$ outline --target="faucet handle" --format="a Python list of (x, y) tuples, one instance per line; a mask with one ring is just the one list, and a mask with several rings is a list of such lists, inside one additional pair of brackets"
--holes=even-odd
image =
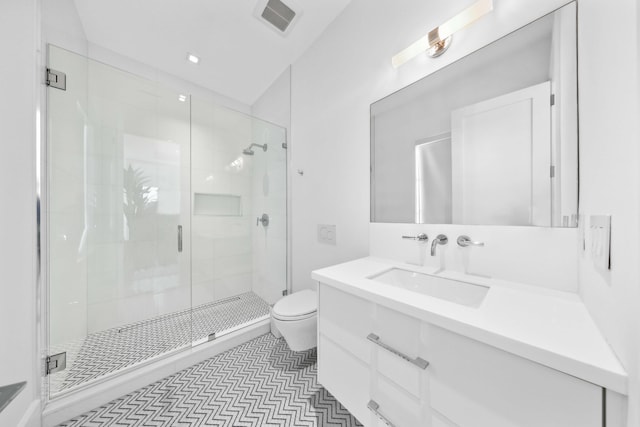
[(484, 242), (474, 241), (471, 240), (469, 236), (463, 235), (462, 235), (457, 238), (457, 244), (462, 247), (473, 246), (485, 246)]
[(424, 233), (421, 233), (415, 236), (402, 236), (403, 239), (408, 239), (417, 240), (421, 242), (425, 242), (428, 240), (428, 236)]

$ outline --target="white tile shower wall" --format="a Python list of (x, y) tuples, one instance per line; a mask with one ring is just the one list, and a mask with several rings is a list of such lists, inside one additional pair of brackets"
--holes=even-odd
[[(445, 224), (435, 225), (370, 223), (370, 255), (415, 264), (419, 264), (477, 275), (518, 282), (562, 291), (577, 292), (578, 288), (576, 265), (578, 261), (575, 249), (578, 230), (569, 228), (558, 229), (535, 227), (471, 226)], [(469, 235), (473, 240), (484, 242), (486, 246), (461, 248), (455, 243), (459, 235)], [(449, 239), (448, 244), (436, 247), (436, 256), (430, 256), (429, 252), (431, 241), (439, 234), (445, 234)], [(404, 236), (414, 236), (420, 233), (426, 233), (430, 239), (427, 244), (400, 238)]]
[(192, 174), (191, 179), (192, 193), (216, 194), (237, 196), (241, 198), (242, 216), (220, 216), (201, 214), (192, 214), (192, 270), (193, 304), (198, 305), (246, 292), (251, 290), (252, 274), (252, 251), (251, 228), (253, 219), (252, 204), (252, 158), (241, 153), (252, 141), (252, 126), (250, 117), (197, 98), (192, 98)]
[[(94, 215), (98, 229), (92, 234), (90, 259), (95, 260), (88, 273), (88, 331), (93, 332), (179, 310), (245, 292), (251, 289), (251, 241), (248, 227), (251, 216), (251, 185), (250, 168), (243, 164), (241, 152), (250, 139), (250, 119), (243, 114), (194, 98), (193, 103), (191, 155), (185, 139), (188, 132), (188, 115), (146, 117), (144, 109), (132, 108), (125, 113), (127, 133), (113, 128), (121, 116), (110, 108), (120, 108), (96, 97), (95, 116), (100, 119), (93, 136), (103, 152), (93, 154), (94, 161), (89, 170), (101, 167), (103, 171), (97, 174), (94, 191), (98, 203)], [(123, 244), (121, 237), (113, 230), (124, 229), (121, 208), (111, 209), (121, 196), (123, 184), (120, 175), (124, 158), (136, 168), (142, 168), (153, 186), (159, 187), (160, 200), (173, 192), (180, 201), (184, 241), (182, 254), (175, 258), (175, 227), (160, 218), (150, 217), (136, 223), (135, 234), (127, 237), (130, 251)], [(188, 220), (190, 199), (189, 176), (191, 172), (192, 193), (236, 194), (242, 198), (244, 211), (241, 217), (221, 217), (198, 215)], [(145, 147), (158, 146), (182, 140), (179, 160), (157, 148), (144, 155)], [(182, 105), (181, 113), (188, 112), (188, 107), (174, 99), (176, 105)], [(186, 261), (193, 252), (192, 271)], [(193, 248), (190, 243), (190, 226), (193, 226)], [(103, 74), (99, 80), (103, 83), (110, 77)], [(193, 282), (188, 282), (191, 273)]]
[[(581, 296), (594, 319), (629, 373), (628, 426), (640, 426), (640, 276), (638, 259), (640, 259), (640, 203), (640, 180), (639, 167), (640, 159), (638, 118), (640, 114), (640, 33), (638, 26), (640, 19), (640, 8), (636, 0), (623, 0), (612, 3), (581, 1), (579, 5), (580, 135), (580, 212), (585, 218), (591, 215), (612, 214), (611, 255), (611, 270), (607, 272), (597, 269), (590, 254), (579, 249), (579, 276)], [(611, 45), (594, 34), (597, 28), (610, 28), (608, 38), (626, 41)], [(606, 47), (606, 61), (599, 52)]]
[[(371, 103), (427, 75), (490, 42), (563, 5), (565, 0), (513, 1), (495, 0), (493, 12), (459, 33), (445, 55), (434, 60), (423, 55), (397, 69), (391, 67), (390, 60), (392, 56), (468, 5), (466, 0), (427, 2), (420, 0), (406, 0), (400, 8), (395, 2), (353, 0), (301, 58), (292, 65), (292, 170), (304, 170), (304, 175), (292, 174), (293, 232), (293, 289), (311, 288), (315, 285), (310, 277), (310, 270), (368, 255), (369, 249), (369, 108)], [(339, 237), (337, 246), (319, 244), (316, 239), (316, 224), (336, 224)], [(562, 245), (566, 238), (565, 230), (550, 230), (546, 240), (531, 250), (532, 255), (543, 257), (547, 248)]]
[[(176, 245), (177, 224), (183, 224), (184, 236), (189, 236), (189, 176), (190, 140), (188, 104), (178, 101), (177, 93), (155, 83), (91, 60), (88, 64), (88, 107), (85, 118), (86, 135), (83, 152), (87, 162), (79, 161), (80, 168), (85, 170), (87, 204), (79, 210), (86, 218), (88, 231), (85, 243), (87, 254), (86, 294), (87, 306), (87, 332), (91, 333), (188, 308), (191, 303), (190, 273), (187, 267), (189, 240), (185, 239), (183, 253), (179, 254)], [(123, 204), (123, 189), (126, 189), (126, 200)]]

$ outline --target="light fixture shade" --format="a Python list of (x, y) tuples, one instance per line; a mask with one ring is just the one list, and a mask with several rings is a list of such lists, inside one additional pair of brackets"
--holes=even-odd
[(402, 65), (406, 62), (425, 51), (430, 47), (429, 40), (429, 36), (427, 35), (422, 37), (418, 40), (394, 56), (392, 58), (392, 64), (395, 69)]
[(441, 41), (445, 39), (479, 19), (481, 17), (493, 10), (493, 0), (479, 0), (438, 27), (438, 33)]
[(430, 51), (430, 56), (439, 56), (447, 49), (451, 41), (450, 37), (456, 32), (464, 28), (477, 20), (489, 12), (493, 10), (493, 0), (478, 0), (470, 6), (431, 31), (427, 34), (391, 58), (394, 69), (397, 68), (406, 62), (425, 51)]
[(200, 59), (199, 57), (191, 53), (188, 53), (187, 56), (187, 60), (195, 64), (198, 64)]

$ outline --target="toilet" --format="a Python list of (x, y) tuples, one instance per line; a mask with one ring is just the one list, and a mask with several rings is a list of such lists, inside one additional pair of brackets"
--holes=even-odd
[(272, 318), (277, 330), (281, 333), (291, 350), (297, 352), (307, 350), (316, 347), (317, 343), (317, 295), (316, 291), (310, 290), (303, 290), (286, 296), (277, 302), (272, 309)]

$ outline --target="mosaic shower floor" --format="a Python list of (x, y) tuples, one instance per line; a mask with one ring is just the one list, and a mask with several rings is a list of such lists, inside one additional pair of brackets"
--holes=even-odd
[(50, 394), (53, 395), (110, 373), (182, 347), (190, 346), (192, 342), (207, 338), (212, 333), (219, 333), (245, 324), (257, 321), (269, 315), (270, 306), (253, 292), (248, 293), (201, 305), (194, 308), (157, 317), (141, 322), (122, 326), (91, 334), (81, 341), (68, 344), (57, 349), (51, 348), (51, 354), (67, 351), (67, 366), (65, 370), (50, 375)]

